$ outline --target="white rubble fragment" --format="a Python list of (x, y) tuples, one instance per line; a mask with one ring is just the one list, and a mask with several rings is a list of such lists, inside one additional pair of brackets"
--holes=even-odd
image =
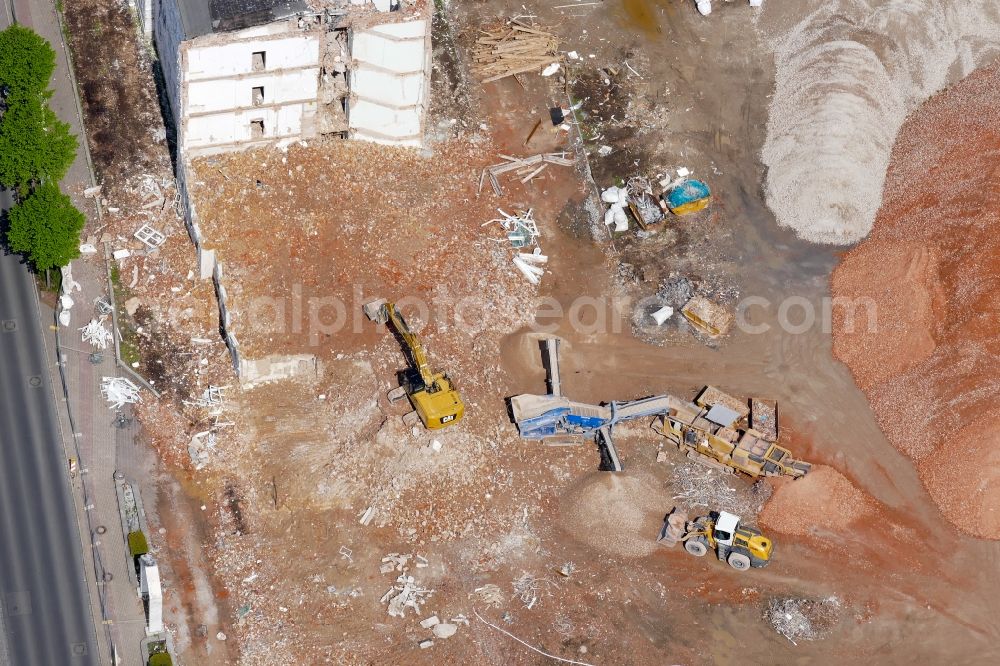
[(670, 306), (664, 306), (651, 314), (651, 316), (658, 326), (660, 326), (673, 315), (674, 309)]
[(545, 77), (551, 76), (560, 70), (560, 65), (557, 61), (556, 63), (552, 63), (544, 68), (541, 73), (542, 76)]
[(518, 253), (518, 257), (529, 263), (536, 264), (546, 264), (548, 261), (548, 256), (539, 253), (540, 251), (535, 253)]
[(544, 272), (541, 268), (529, 264), (519, 257), (515, 256), (513, 260), (514, 265), (524, 274), (531, 284), (536, 285), (540, 284), (540, 279)]
[(420, 621), (420, 626), (426, 629), (430, 628), (440, 623), (439, 618), (435, 615), (431, 616)]
[(83, 342), (89, 343), (96, 348), (101, 349), (106, 349), (113, 338), (111, 331), (104, 326), (107, 316), (103, 315), (98, 319), (92, 320), (85, 326), (79, 329), (81, 333), (81, 338)]
[(196, 470), (202, 470), (209, 462), (209, 452), (215, 448), (216, 444), (216, 435), (210, 431), (204, 431), (196, 434), (192, 437), (188, 447), (189, 456)]
[(141, 397), (138, 387), (128, 379), (119, 377), (106, 377), (102, 377), (101, 393), (110, 404), (112, 409), (119, 409), (126, 404), (133, 404), (141, 402)]
[(576, 60), (580, 58), (579, 53), (575, 51), (571, 51), (567, 53), (567, 57), (572, 60)]
[(600, 157), (606, 157), (610, 155), (613, 151), (612, 147), (608, 145), (601, 145), (597, 152)]
[(446, 639), (452, 636), (456, 633), (458, 628), (455, 624), (445, 623), (441, 623), (434, 625), (432, 631), (435, 637), (442, 639)]
[(433, 640), (429, 639), (425, 639), (419, 643), (419, 647), (422, 649), (426, 649), (432, 647), (434, 644)]
[(114, 259), (119, 260), (130, 257), (132, 253), (127, 249), (120, 249), (113, 251), (112, 255)]
[(84, 243), (80, 245), (79, 250), (82, 254), (93, 254), (97, 252), (97, 250), (95, 246), (89, 243)]
[(711, 0), (697, 0), (697, 8), (701, 15), (706, 16), (710, 14), (712, 10)]

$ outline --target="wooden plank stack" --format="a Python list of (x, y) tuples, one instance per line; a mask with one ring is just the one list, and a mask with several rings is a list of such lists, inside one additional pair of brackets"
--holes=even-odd
[(511, 19), (505, 27), (491, 31), (482, 31), (483, 36), (477, 39), (473, 52), (472, 72), (485, 83), (495, 81), (512, 75), (534, 71), (559, 60), (558, 51), (558, 39), (548, 32)]
[(557, 153), (544, 153), (522, 158), (505, 155), (498, 156), (505, 161), (486, 168), (482, 171), (479, 183), (479, 189), (481, 193), (484, 180), (488, 177), (496, 195), (502, 197), (503, 191), (498, 178), (500, 174), (515, 171), (522, 184), (526, 183), (538, 175), (550, 164), (573, 167), (575, 163), (572, 159), (572, 155), (565, 152)]

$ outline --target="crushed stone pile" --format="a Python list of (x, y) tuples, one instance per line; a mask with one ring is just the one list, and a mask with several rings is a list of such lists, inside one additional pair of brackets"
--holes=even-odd
[(772, 25), (766, 10), (758, 25), (767, 33), (776, 57), (776, 90), (771, 103), (762, 160), (768, 168), (765, 191), (768, 204), (780, 225), (793, 228), (800, 237), (817, 243), (852, 244), (868, 235), (879, 207), (886, 171), (895, 138), (908, 113), (934, 93), (994, 58), (1000, 41), (1000, 20), (994, 0), (970, 0), (958, 3), (935, 0), (909, 0), (905, 2), (800, 2), (797, 25)]
[[(912, 115), (900, 133), (887, 176), (884, 201), (870, 238), (848, 253), (832, 277), (832, 295), (846, 306), (833, 307), (834, 354), (848, 366), (871, 402), (879, 422), (889, 441), (916, 463), (924, 483), (947, 518), (965, 532), (987, 538), (1000, 539), (1000, 470), (991, 464), (1000, 434), (996, 397), (1000, 392), (1000, 331), (997, 327), (1000, 245), (995, 222), (1000, 203), (995, 177), (995, 156), (1000, 146), (1000, 64), (993, 64), (937, 96)], [(866, 309), (876, 313), (874, 326), (867, 325)]]
[(781, 479), (773, 480), (778, 487), (761, 512), (759, 518), (762, 528), (792, 535), (801, 536), (823, 532), (844, 532), (854, 521), (873, 515), (875, 508), (874, 501), (857, 488), (846, 478), (833, 468), (815, 464), (809, 474), (799, 480)]

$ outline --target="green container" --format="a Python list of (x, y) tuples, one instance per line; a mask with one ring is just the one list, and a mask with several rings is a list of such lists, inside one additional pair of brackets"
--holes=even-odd
[(172, 666), (173, 662), (169, 653), (159, 653), (157, 654), (151, 655), (148, 661), (148, 666)]
[(146, 537), (142, 531), (135, 531), (128, 534), (128, 541), (129, 549), (132, 557), (137, 557), (149, 552), (148, 543)]

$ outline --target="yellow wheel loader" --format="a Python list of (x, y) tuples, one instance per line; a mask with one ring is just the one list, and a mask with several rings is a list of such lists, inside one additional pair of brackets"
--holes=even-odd
[(411, 426), (419, 419), (427, 429), (439, 429), (462, 420), (464, 413), (464, 404), (459, 394), (446, 374), (431, 372), (426, 354), (416, 335), (412, 333), (394, 303), (379, 299), (363, 306), (363, 310), (369, 319), (379, 324), (390, 324), (409, 358), (410, 366), (398, 372), (399, 387), (389, 392), (387, 398), (393, 403), (407, 396), (414, 411), (404, 416), (404, 423)]
[(673, 546), (682, 541), (686, 552), (700, 558), (710, 550), (714, 550), (719, 560), (727, 562), (732, 568), (740, 571), (768, 566), (773, 550), (774, 543), (754, 527), (743, 525), (739, 516), (725, 511), (713, 511), (692, 521), (675, 508), (668, 515), (657, 539), (660, 545)]

